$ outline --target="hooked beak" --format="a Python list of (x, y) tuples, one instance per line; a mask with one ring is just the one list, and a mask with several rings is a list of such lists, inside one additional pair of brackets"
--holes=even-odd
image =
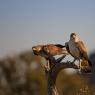
[(32, 47), (33, 53), (36, 55), (38, 55), (36, 51), (36, 48), (34, 47)]
[(35, 51), (37, 49), (34, 47), (32, 47), (32, 50)]

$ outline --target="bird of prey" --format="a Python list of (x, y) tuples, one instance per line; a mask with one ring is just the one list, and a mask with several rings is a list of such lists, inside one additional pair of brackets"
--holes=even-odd
[[(47, 64), (50, 64), (50, 67), (52, 67), (53, 63), (57, 62), (58, 64), (64, 57), (64, 55), (66, 55), (68, 53), (66, 49), (66, 47), (65, 47), (60, 44), (49, 44), (45, 45), (41, 45), (33, 46), (32, 49), (34, 54), (37, 55), (38, 55), (45, 58), (47, 60)], [(53, 56), (60, 55), (63, 54), (63, 56), (59, 58), (56, 60), (55, 59)]]
[(73, 55), (74, 59), (72, 63), (76, 62), (74, 61), (78, 59), (79, 61), (79, 67), (81, 67), (80, 59), (87, 61), (90, 67), (92, 66), (92, 64), (90, 60), (88, 59), (87, 50), (83, 42), (83, 41), (80, 40), (76, 33), (71, 33), (70, 36), (70, 40), (67, 42), (65, 44), (67, 50), (71, 55), (72, 57)]
[(49, 55), (54, 56), (63, 54), (67, 54), (68, 53), (65, 47), (66, 46), (64, 46), (60, 44), (49, 44), (45, 45), (41, 45), (33, 46), (32, 49), (35, 55), (39, 55), (43, 57), (46, 57), (49, 53)]

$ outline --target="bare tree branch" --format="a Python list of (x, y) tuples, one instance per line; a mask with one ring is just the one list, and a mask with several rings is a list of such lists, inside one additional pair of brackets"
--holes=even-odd
[(46, 72), (47, 79), (48, 89), (47, 87), (48, 91), (48, 95), (59, 95), (56, 87), (56, 79), (59, 72), (63, 69), (68, 68), (72, 68), (77, 69), (79, 68), (75, 65), (70, 64), (70, 62), (64, 62), (60, 63), (54, 63), (54, 64), (50, 69), (48, 72), (47, 74)]
[(78, 67), (77, 66), (72, 64), (69, 62), (64, 62), (60, 63), (57, 63), (51, 68), (50, 73), (53, 80), (56, 80), (56, 78), (59, 72), (63, 69), (67, 68), (71, 68), (78, 69)]

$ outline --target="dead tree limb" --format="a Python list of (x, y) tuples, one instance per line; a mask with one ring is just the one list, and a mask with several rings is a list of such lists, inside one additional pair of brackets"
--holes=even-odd
[(75, 65), (70, 64), (70, 62), (69, 62), (56, 63), (58, 62), (54, 63), (52, 67), (51, 67), (49, 71), (48, 70), (45, 66), (45, 69), (46, 73), (45, 71), (47, 82), (47, 91), (48, 95), (59, 95), (56, 85), (56, 79), (59, 72), (63, 69), (68, 68), (72, 68), (77, 69), (79, 68)]

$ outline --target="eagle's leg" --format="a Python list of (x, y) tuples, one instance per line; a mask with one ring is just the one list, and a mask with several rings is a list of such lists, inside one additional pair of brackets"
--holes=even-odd
[(81, 59), (77, 59), (79, 60), (79, 73), (81, 73), (82, 69), (81, 63)]
[(46, 64), (41, 64), (42, 67), (46, 69), (45, 70), (47, 73), (50, 69), (50, 63), (48, 59)]
[(81, 59), (79, 59), (79, 67), (81, 70)]
[(46, 68), (48, 72), (50, 69), (50, 61), (48, 59), (47, 61)]
[(47, 63), (48, 71), (50, 70), (50, 63), (49, 59)]

